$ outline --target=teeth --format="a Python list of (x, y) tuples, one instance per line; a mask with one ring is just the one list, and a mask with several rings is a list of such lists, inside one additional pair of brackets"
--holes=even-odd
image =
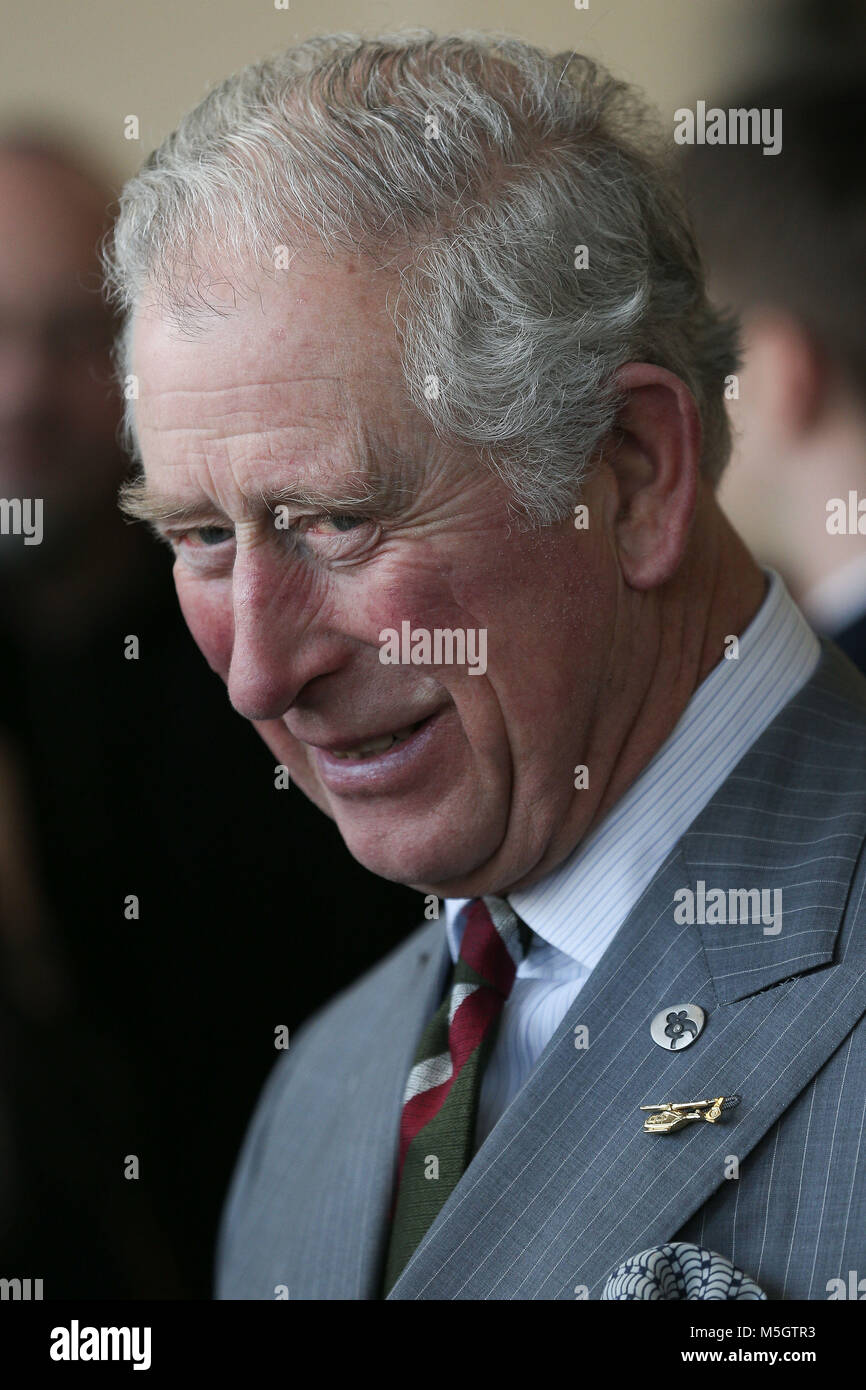
[(359, 745), (352, 749), (335, 755), (343, 759), (359, 759), (382, 752), (391, 747), (395, 740), (393, 735), (388, 734)]
[(358, 745), (354, 749), (332, 754), (340, 759), (357, 760), (372, 756), (385, 751), (395, 744), (406, 740), (412, 733), (417, 725), (412, 724), (391, 734), (387, 734), (367, 741)]

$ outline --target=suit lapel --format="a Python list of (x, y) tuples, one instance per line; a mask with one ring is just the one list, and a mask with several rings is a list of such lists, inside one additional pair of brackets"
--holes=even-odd
[[(667, 860), (627, 919), (560, 1026), (529, 1079), (477, 1154), (390, 1295), (394, 1298), (598, 1298), (609, 1273), (626, 1257), (672, 1237), (731, 1174), (731, 1158), (741, 1163), (866, 1012), (866, 973), (860, 945), (839, 961), (840, 923), (847, 904), (851, 923), (863, 890), (852, 892), (852, 872), (863, 840), (862, 814), (815, 822), (794, 785), (780, 790), (779, 758), (791, 769), (786, 778), (817, 796), (839, 793), (840, 769), (818, 767), (799, 740), (833, 690), (840, 670), (831, 652), (819, 672), (752, 748)], [(782, 924), (682, 921), (674, 916), (687, 888), (697, 901), (703, 888), (782, 890)], [(742, 1103), (715, 1126), (700, 1121), (673, 1135), (645, 1135), (640, 1105), (695, 1100), (740, 1093)], [(650, 1022), (661, 1009), (697, 1003), (708, 1013), (704, 1031), (690, 1046), (672, 1054), (651, 1041)]]

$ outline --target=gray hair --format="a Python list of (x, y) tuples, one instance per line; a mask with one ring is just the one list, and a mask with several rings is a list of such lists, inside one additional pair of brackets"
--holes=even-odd
[[(396, 265), (399, 291), (388, 304), (398, 333), (408, 393), (442, 438), (470, 445), (509, 485), (518, 511), (540, 526), (567, 516), (622, 404), (612, 376), (631, 359), (653, 362), (680, 376), (696, 399), (703, 426), (702, 469), (715, 484), (727, 460), (731, 442), (723, 400), (724, 377), (737, 367), (735, 327), (707, 301), (700, 261), (672, 166), (670, 142), (660, 135), (640, 94), (584, 55), (547, 53), (513, 38), (465, 32), (440, 38), (424, 28), (368, 39), (345, 33), (311, 39), (226, 78), (187, 116), (124, 187), (112, 243), (103, 251), (108, 295), (127, 316), (116, 359), (121, 377), (128, 375), (131, 320), (140, 297), (151, 292), (182, 331), (196, 332), (208, 314), (226, 312), (207, 300), (208, 261), (277, 274), (277, 254), (313, 243), (327, 255), (346, 250), (364, 253), (378, 266)], [(127, 401), (126, 443), (136, 451), (131, 402)]]

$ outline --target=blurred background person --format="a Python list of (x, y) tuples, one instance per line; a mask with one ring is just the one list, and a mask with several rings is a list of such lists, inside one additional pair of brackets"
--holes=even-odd
[(129, 465), (118, 444), (120, 408), (109, 359), (115, 326), (101, 298), (97, 247), (109, 224), (111, 187), (53, 133), (12, 129), (0, 138), (0, 498), (41, 500), (43, 535), (38, 545), (7, 529), (0, 543), (0, 1275), (44, 1279), (44, 1297), (210, 1297), (215, 1223), (246, 1120), (275, 1055), (275, 1029), (290, 1029), (399, 941), (423, 917), (421, 896), (369, 875), (350, 857), (333, 825), (292, 788), (277, 789), (273, 761), (196, 650), (176, 606), (168, 552), (120, 518), (115, 493)]
[(845, 29), (817, 35), (809, 66), (795, 65), (789, 71), (709, 104), (726, 108), (782, 110), (783, 143), (780, 154), (767, 156), (755, 145), (693, 145), (684, 148), (683, 171), (701, 246), (709, 267), (714, 299), (741, 314), (744, 358), (730, 412), (735, 434), (734, 453), (719, 494), (736, 527), (760, 558), (782, 572), (798, 602), (817, 629), (834, 638), (856, 663), (866, 670), (866, 165), (866, 62), (841, 54), (838, 42)]

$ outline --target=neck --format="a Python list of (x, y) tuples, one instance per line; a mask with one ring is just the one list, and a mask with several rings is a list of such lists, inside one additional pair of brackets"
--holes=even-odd
[(607, 815), (670, 735), (698, 687), (724, 656), (726, 637), (742, 634), (759, 610), (766, 593), (766, 577), (720, 510), (711, 491), (702, 485), (691, 538), (680, 567), (663, 587), (638, 593), (622, 583), (607, 680), (600, 692), (585, 758), (590, 771), (590, 788), (577, 793), (573, 814), (532, 872), (509, 889), (527, 887), (557, 866)]
[(708, 493), (701, 500), (693, 540), (682, 563), (670, 583), (646, 596), (641, 621), (651, 626), (654, 651), (642, 699), (611, 771), (611, 775), (588, 830), (600, 821), (648, 763), (673, 730), (698, 687), (724, 657), (726, 637), (743, 634), (765, 599), (766, 577)]

